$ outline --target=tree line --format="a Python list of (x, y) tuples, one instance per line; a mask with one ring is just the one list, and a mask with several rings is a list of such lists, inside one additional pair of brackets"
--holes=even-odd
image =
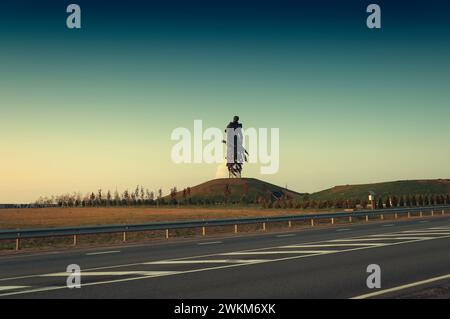
[[(164, 196), (161, 188), (155, 192), (138, 185), (133, 191), (126, 190), (120, 193), (116, 190), (112, 193), (109, 189), (105, 192), (101, 189), (83, 195), (79, 193), (66, 194), (47, 197), (40, 197), (33, 205), (37, 207), (99, 207), (122, 206), (160, 206), (164, 205), (175, 206), (202, 206), (235, 204), (242, 205), (251, 205), (263, 208), (284, 208), (307, 209), (365, 209), (370, 207), (367, 199), (330, 199), (320, 200), (306, 195), (295, 198), (287, 192), (273, 192), (266, 189), (253, 196), (249, 196), (249, 187), (245, 183), (232, 198), (231, 186), (226, 184), (221, 193), (211, 196), (207, 195), (203, 198), (198, 196), (194, 197), (191, 194), (191, 188), (187, 187), (180, 191), (175, 187), (171, 188), (168, 196)], [(407, 207), (441, 205), (450, 204), (450, 194), (419, 194), (414, 195), (380, 196), (375, 200), (375, 209), (401, 207)]]
[[(264, 199), (260, 200), (261, 207), (266, 208), (286, 208), (309, 209), (362, 209), (371, 208), (369, 201), (360, 199), (329, 199), (325, 200), (311, 199), (307, 195), (301, 200), (294, 200), (288, 196), (285, 196), (279, 199), (268, 201)], [(435, 206), (436, 205), (446, 205), (450, 204), (450, 195), (432, 195), (428, 194), (424, 195), (411, 195), (389, 196), (379, 197), (375, 201), (375, 209), (406, 207)]]

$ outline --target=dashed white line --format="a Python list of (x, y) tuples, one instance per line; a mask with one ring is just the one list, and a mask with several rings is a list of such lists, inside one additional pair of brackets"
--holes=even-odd
[(341, 228), (336, 230), (337, 232), (348, 231), (352, 229), (345, 228)]
[(275, 236), (278, 238), (287, 237), (292, 237), (297, 235), (295, 234), (283, 234)]
[(382, 225), (382, 227), (391, 227), (395, 225), (393, 224), (384, 224), (386, 225)]

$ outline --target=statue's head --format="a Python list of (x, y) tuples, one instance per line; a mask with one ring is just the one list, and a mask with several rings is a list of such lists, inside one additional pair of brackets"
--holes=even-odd
[(238, 122), (239, 120), (239, 116), (234, 116), (233, 118), (233, 122)]

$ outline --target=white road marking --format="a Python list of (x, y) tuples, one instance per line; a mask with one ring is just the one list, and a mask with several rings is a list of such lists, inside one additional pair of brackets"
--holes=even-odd
[(411, 231), (406, 231), (400, 232), (404, 234), (407, 233), (419, 233), (423, 234), (432, 233), (440, 233), (449, 234), (450, 236), (450, 230), (439, 230), (436, 229), (432, 230), (427, 230)]
[(297, 235), (295, 234), (283, 234), (275, 236), (278, 238), (287, 237), (292, 237)]
[(237, 252), (225, 253), (219, 254), (227, 256), (232, 255), (255, 255), (274, 254), (327, 254), (337, 252), (336, 250), (326, 250), (328, 251), (322, 250), (287, 250), (289, 251), (284, 250), (282, 251), (241, 251)]
[(12, 290), (19, 289), (29, 288), (31, 286), (0, 286), (0, 291)]
[(197, 264), (218, 263), (252, 263), (263, 262), (267, 260), (265, 259), (213, 259), (210, 259), (206, 260), (174, 260), (158, 261), (144, 263), (147, 265), (174, 264)]
[(372, 297), (378, 296), (392, 292), (394, 292), (414, 287), (421, 285), (430, 283), (443, 280), (448, 279), (450, 278), (450, 274), (449, 274), (441, 276), (432, 278), (408, 284), (387, 289), (381, 290), (366, 294), (358, 296), (351, 298), (352, 299), (364, 299)]
[(419, 221), (419, 223), (428, 223), (430, 221), (425, 221), (427, 220), (423, 221)]
[(354, 242), (361, 241), (368, 241), (387, 240), (424, 240), (435, 239), (432, 237), (385, 237), (379, 238), (373, 237), (375, 238), (364, 238), (346, 239), (342, 239), (330, 240), (330, 242), (351, 242), (356, 241)]
[(391, 227), (395, 225), (393, 224), (384, 224), (386, 225), (382, 225), (382, 227)]
[(198, 243), (198, 245), (207, 245), (216, 244), (220, 244), (224, 242), (220, 241), (215, 241), (213, 242), (206, 242)]
[[(125, 276), (129, 275), (152, 276), (157, 276), (169, 274), (174, 274), (178, 272), (170, 271), (128, 271), (106, 272), (91, 272), (81, 271), (81, 276)], [(41, 275), (40, 277), (66, 277), (70, 274), (66, 272), (62, 272), (60, 273), (53, 273)]]
[(425, 235), (450, 235), (450, 233), (432, 232), (434, 233), (419, 233), (413, 232), (415, 233), (401, 233), (385, 234), (381, 234), (369, 235), (372, 237), (385, 237), (410, 236), (415, 236), (417, 237)]
[(103, 251), (105, 252), (100, 252), (86, 253), (87, 256), (99, 255), (108, 254), (120, 253), (120, 251)]
[(344, 228), (339, 228), (341, 229), (337, 229), (336, 232), (348, 231), (352, 229)]
[(318, 244), (298, 245), (291, 245), (279, 247), (282, 248), (311, 248), (328, 247), (332, 247), (359, 246), (383, 246), (386, 244), (380, 243), (347, 243), (343, 244)]

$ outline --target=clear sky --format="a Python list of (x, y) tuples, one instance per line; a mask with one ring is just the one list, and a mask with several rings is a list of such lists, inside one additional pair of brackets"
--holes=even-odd
[[(78, 191), (85, 193), (99, 189), (132, 189), (138, 184), (151, 189), (193, 186), (216, 176), (217, 164), (175, 164), (170, 160), (171, 132), (177, 127), (192, 128), (194, 119), (202, 119), (206, 125), (223, 128), (235, 114), (239, 115), (245, 127), (275, 127), (280, 129), (280, 171), (273, 175), (259, 175), (259, 164), (246, 165), (243, 175), (259, 178), (303, 192), (311, 192), (336, 185), (406, 179), (450, 177), (450, 124), (450, 29), (448, 1), (378, 1), (382, 10), (382, 30), (369, 30), (366, 26), (366, 6), (374, 1), (252, 1), (248, 0), (172, 1), (20, 1), (3, 2), (0, 8), (0, 203), (29, 202), (40, 196)], [(66, 5), (78, 2), (82, 11), (82, 30), (66, 29)]]

